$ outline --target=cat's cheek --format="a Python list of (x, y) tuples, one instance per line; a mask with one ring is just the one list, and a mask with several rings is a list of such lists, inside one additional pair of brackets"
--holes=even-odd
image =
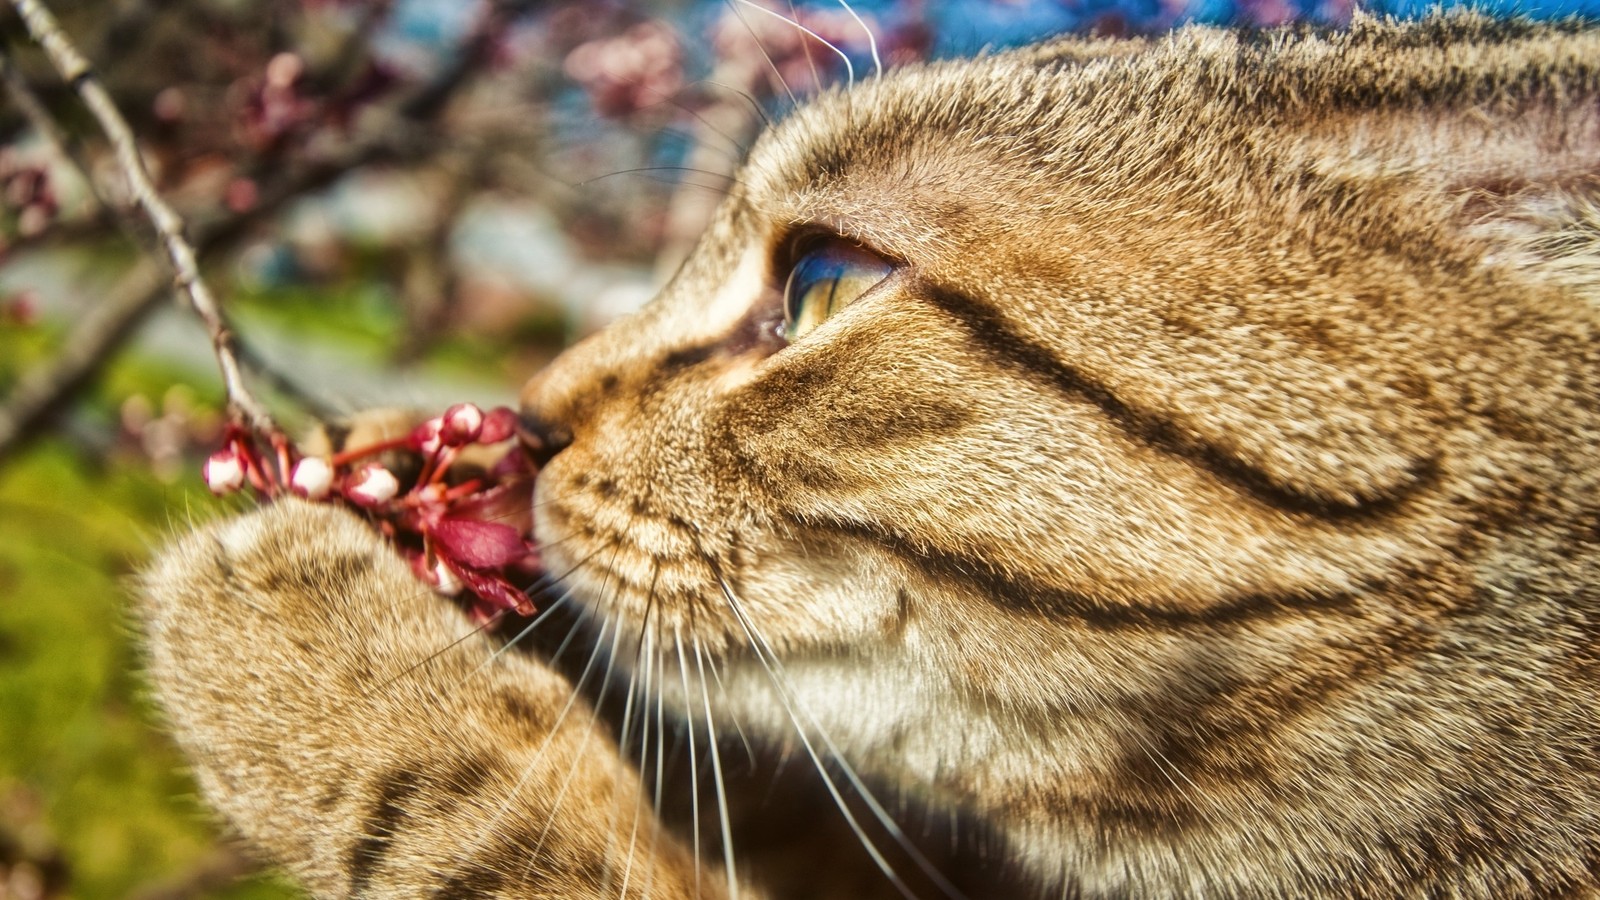
[(898, 565), (873, 548), (853, 545), (853, 541), (812, 535), (802, 542), (774, 540), (765, 553), (739, 553), (738, 580), (741, 595), (736, 597), (754, 628), (779, 651), (806, 652), (807, 648), (849, 646), (855, 651), (900, 641), (908, 613), (906, 582)]

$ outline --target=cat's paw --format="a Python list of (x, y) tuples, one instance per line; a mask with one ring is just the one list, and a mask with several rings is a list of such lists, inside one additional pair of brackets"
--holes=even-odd
[(565, 679), (519, 653), (503, 653), (461, 613), (416, 579), (408, 566), (368, 524), (346, 509), (290, 499), (202, 527), (163, 552), (137, 584), (153, 686), (208, 798), (248, 840), (318, 896), (615, 896), (632, 869), (634, 884), (652, 883), (657, 897), (691, 897), (694, 869), (687, 854), (657, 830), (633, 773)]

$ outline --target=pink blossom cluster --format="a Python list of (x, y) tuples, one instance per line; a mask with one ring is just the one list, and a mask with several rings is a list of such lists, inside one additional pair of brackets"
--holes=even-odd
[(301, 83), (306, 69), (304, 61), (294, 53), (282, 52), (270, 57), (260, 77), (240, 85), (246, 94), (241, 110), (238, 126), (242, 143), (261, 151), (295, 133), (314, 124), (320, 105), (303, 94)]
[(597, 111), (605, 116), (620, 117), (669, 102), (684, 86), (684, 54), (675, 29), (660, 20), (647, 20), (634, 25), (619, 35), (584, 42), (573, 49), (564, 60), (564, 72), (584, 88)]
[[(252, 435), (237, 427), (229, 428), (222, 448), (210, 456), (202, 470), (211, 491), (222, 496), (249, 487), (265, 498), (287, 493), (311, 500), (340, 503), (363, 512), (409, 561), (420, 579), (450, 597), (470, 593), (474, 613), (484, 620), (509, 610), (525, 616), (535, 611), (531, 600), (516, 584), (529, 583), (541, 572), (537, 547), (527, 536), (531, 528), (531, 488), (536, 473), (529, 458), (514, 444), (484, 474), (453, 482), (452, 467), (469, 446), (491, 447), (509, 441), (515, 433), (516, 414), (505, 406), (486, 411), (466, 402), (420, 424), (401, 439), (347, 449), (328, 457), (302, 455), (283, 438), (269, 438), (265, 455)], [(403, 483), (400, 475), (373, 458), (391, 450), (419, 455), (423, 466), (413, 482)]]

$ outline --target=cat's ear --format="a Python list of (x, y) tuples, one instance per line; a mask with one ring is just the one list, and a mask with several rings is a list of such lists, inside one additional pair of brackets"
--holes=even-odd
[[(1474, 16), (1450, 16), (1432, 22), (1438, 42), (1429, 47), (1430, 33), (1405, 33), (1409, 48), (1386, 47), (1400, 33), (1372, 19), (1358, 19), (1346, 40), (1358, 62), (1342, 79), (1343, 96), (1318, 98), (1332, 111), (1307, 132), (1321, 173), (1371, 186), (1387, 184), (1399, 195), (1441, 192), (1448, 201), (1415, 214), (1440, 216), (1434, 226), (1465, 238), (1485, 263), (1520, 271), (1538, 281), (1570, 284), (1600, 303), (1600, 32), (1493, 21)], [(1381, 61), (1385, 48), (1406, 53), (1406, 66), (1386, 69)], [(1385, 99), (1367, 107), (1361, 102), (1362, 93)], [(1472, 70), (1492, 72), (1488, 80), (1467, 77)]]

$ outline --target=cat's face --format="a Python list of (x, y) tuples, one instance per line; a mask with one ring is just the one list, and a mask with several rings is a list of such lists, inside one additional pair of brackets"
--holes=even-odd
[[(527, 388), (524, 405), (562, 448), (540, 477), (535, 518), (549, 567), (597, 614), (709, 653), (725, 674), (725, 712), (781, 733), (790, 719), (756, 656), (777, 656), (794, 702), (863, 767), (1058, 838), (1064, 818), (1192, 821), (1247, 807), (1251, 789), (1290, 782), (1331, 722), (1386, 721), (1400, 699), (1361, 693), (1431, 651), (1444, 622), (1481, 598), (1480, 557), (1506, 527), (1506, 505), (1558, 482), (1529, 423), (1586, 390), (1528, 388), (1535, 357), (1569, 327), (1559, 289), (1491, 265), (1462, 208), (1463, 181), (1497, 175), (1493, 118), (1452, 120), (1419, 149), (1396, 139), (1396, 119), (1311, 95), (1374, 64), (1354, 50), (1259, 56), (1252, 72), (1231, 36), (1207, 32), (1157, 48), (1037, 50), (888, 77), (814, 102), (762, 139), (698, 250), (653, 305), (575, 348)], [(1443, 148), (1484, 145), (1443, 175), (1420, 164)]]

